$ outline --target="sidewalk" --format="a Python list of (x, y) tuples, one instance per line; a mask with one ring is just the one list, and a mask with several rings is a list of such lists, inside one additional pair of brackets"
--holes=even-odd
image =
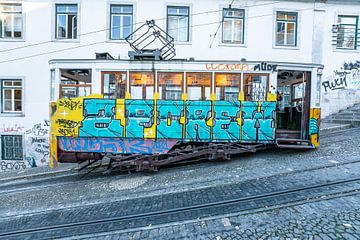
[(77, 171), (78, 164), (70, 163), (62, 163), (64, 164), (59, 163), (59, 167), (51, 169), (48, 165), (38, 167), (30, 168), (23, 170), (19, 171), (15, 170), (12, 171), (0, 172), (0, 183), (16, 180), (23, 179), (31, 178), (40, 177), (51, 175), (55, 175), (60, 174), (74, 172), (72, 173), (76, 173)]

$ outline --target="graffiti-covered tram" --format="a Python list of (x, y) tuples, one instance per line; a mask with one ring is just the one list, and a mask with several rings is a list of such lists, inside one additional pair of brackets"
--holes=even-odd
[(228, 158), (231, 153), (254, 151), (257, 146), (272, 145), (284, 148), (296, 148), (311, 149), (319, 146), (320, 109), (318, 70), (321, 66), (310, 64), (302, 64), (263, 62), (234, 62), (173, 60), (168, 61), (90, 60), (54, 60), (49, 63), (52, 70), (51, 135), (51, 164), (102, 159), (105, 155), (122, 164), (138, 165), (137, 170), (145, 169), (145, 165), (156, 165), (156, 161), (165, 163), (185, 160), (185, 155), (195, 158), (204, 156), (190, 154), (194, 152), (201, 152), (209, 158)]

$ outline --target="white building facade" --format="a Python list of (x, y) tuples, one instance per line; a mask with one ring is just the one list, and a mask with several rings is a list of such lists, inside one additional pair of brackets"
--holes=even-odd
[[(301, 70), (301, 66), (312, 65), (311, 78), (318, 78), (318, 84), (312, 87), (321, 89), (321, 105), (323, 117), (360, 101), (360, 35), (359, 30), (360, 2), (356, 0), (333, 1), (301, 0), (296, 1), (214, 0), (204, 0), (198, 1), (188, 0), (178, 1), (172, 0), (160, 1), (133, 0), (127, 1), (117, 0), (0, 0), (0, 146), (0, 171), (26, 168), (48, 164), (49, 148), (48, 138), (49, 128), (49, 100), (58, 98), (61, 92), (54, 92), (51, 80), (59, 78), (59, 72), (53, 59), (95, 59), (95, 53), (107, 52), (115, 58), (128, 59), (129, 44), (123, 39), (147, 20), (154, 19), (157, 25), (175, 38), (176, 58), (185, 59), (191, 58), (212, 61), (266, 62), (292, 66), (296, 70)], [(85, 68), (89, 69), (90, 82), (84, 82), (84, 91), (88, 94), (95, 90), (91, 86), (99, 86), (101, 75), (97, 64), (90, 64), (88, 60)]]

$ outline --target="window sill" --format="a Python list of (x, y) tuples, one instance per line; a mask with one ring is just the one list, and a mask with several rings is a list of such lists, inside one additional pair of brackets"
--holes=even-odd
[(299, 46), (284, 46), (286, 45), (282, 46), (278, 46), (276, 45), (272, 47), (274, 48), (272, 49), (276, 49), (291, 50), (300, 50)]
[(175, 41), (174, 44), (175, 45), (192, 45), (192, 42), (191, 41), (185, 42), (179, 42)]
[(128, 44), (128, 42), (124, 39), (115, 39), (117, 40), (113, 39), (108, 39), (107, 38), (106, 43), (115, 43), (124, 44)]
[(25, 42), (25, 39), (21, 38), (22, 39), (18, 38), (20, 39), (14, 38), (0, 38), (0, 42)]
[(80, 43), (80, 39), (53, 39), (52, 42), (57, 42), (72, 43)]
[(0, 113), (0, 116), (3, 117), (25, 117), (25, 114), (23, 113)]
[(360, 49), (351, 49), (339, 48), (335, 48), (334, 47), (333, 52), (348, 53), (359, 53), (360, 51)]
[(245, 44), (229, 43), (219, 43), (218, 46), (225, 47), (236, 47), (247, 48), (247, 45)]

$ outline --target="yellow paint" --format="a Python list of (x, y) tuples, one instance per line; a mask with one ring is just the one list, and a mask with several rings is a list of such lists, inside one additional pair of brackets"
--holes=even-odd
[(240, 92), (238, 96), (238, 100), (240, 101), (244, 101), (245, 97), (244, 92)]
[(258, 102), (258, 107), (257, 112), (261, 112), (261, 108), (262, 104), (261, 102)]
[(216, 99), (216, 94), (215, 93), (211, 93), (210, 95), (210, 99), (211, 101), (215, 101)]
[(186, 101), (183, 101), (183, 116), (181, 116), (179, 121), (181, 125), (182, 124), (183, 125), (182, 128), (182, 138), (186, 138), (186, 116), (187, 118), (186, 113)]
[(153, 116), (154, 122), (151, 127), (147, 128), (144, 128), (144, 138), (149, 139), (155, 139), (156, 137), (157, 118), (157, 100), (159, 97), (159, 96), (158, 92), (155, 92), (154, 95), (154, 110), (153, 108), (154, 113)]
[[(50, 167), (58, 167), (57, 148), (58, 147), (57, 138), (59, 136), (63, 136), (78, 137), (79, 133), (80, 123), (84, 120), (83, 111), (83, 100), (86, 98), (100, 98), (104, 97), (100, 94), (93, 94), (88, 96), (68, 99), (61, 99), (56, 102), (52, 102), (50, 106), (50, 125), (51, 123), (50, 132)], [(76, 108), (73, 109), (64, 102), (76, 103), (78, 104)], [(65, 124), (66, 121), (70, 121), (74, 125), (70, 126)]]
[(155, 100), (158, 100), (159, 98), (159, 93), (157, 92), (155, 92), (153, 96), (154, 101)]
[(182, 100), (185, 101), (187, 100), (187, 93), (182, 93)]
[(274, 94), (270, 92), (268, 92), (267, 95), (267, 101), (277, 101), (277, 94)]
[(131, 99), (131, 95), (130, 92), (126, 92), (125, 95), (125, 99)]
[(125, 108), (125, 99), (116, 99), (116, 117), (114, 117), (118, 120), (120, 120), (120, 124), (123, 128), (123, 132), (122, 136), (125, 137), (126, 137), (126, 125)]
[[(310, 119), (313, 118), (317, 120), (318, 127), (320, 128), (320, 122), (321, 112), (320, 108), (311, 108), (310, 111)], [(319, 135), (317, 134), (312, 134), (310, 137), (310, 139), (314, 147), (319, 147)]]

